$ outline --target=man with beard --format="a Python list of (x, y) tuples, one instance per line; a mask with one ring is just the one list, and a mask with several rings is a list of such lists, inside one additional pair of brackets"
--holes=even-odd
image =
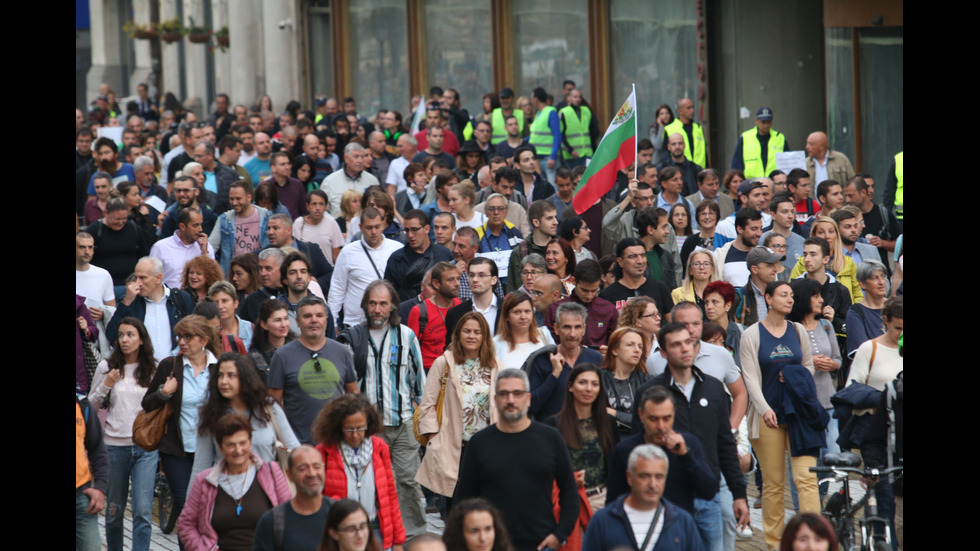
[[(462, 460), (454, 501), (460, 502), (469, 497), (482, 496), (502, 511), (516, 550), (529, 551), (547, 548), (556, 549), (567, 540), (579, 515), (579, 501), (574, 474), (565, 444), (556, 430), (546, 425), (531, 420), (527, 415), (531, 399), (528, 375), (516, 367), (500, 370), (497, 376), (493, 396), (499, 416), (497, 422), (472, 436)], [(552, 503), (553, 488), (556, 484), (558, 490), (559, 518), (556, 523)]]
[(434, 292), (431, 297), (420, 302), (410, 310), (406, 323), (419, 338), (423, 364), (426, 372), (437, 357), (445, 350), (447, 334), (446, 317), (450, 309), (460, 304), (458, 297), (460, 269), (447, 262), (439, 262), (432, 268), (429, 285)]
[[(107, 173), (112, 176), (112, 184), (114, 186), (123, 181), (136, 181), (135, 172), (133, 166), (128, 163), (120, 162), (118, 158), (118, 150), (115, 143), (110, 138), (102, 137), (95, 142), (94, 151), (94, 157), (98, 170)], [(95, 198), (94, 179), (95, 173), (89, 179), (88, 190), (87, 188), (88, 199)]]
[(418, 441), (413, 436), (413, 404), (420, 404), (425, 378), (419, 342), (411, 329), (400, 323), (398, 312), (399, 298), (394, 286), (386, 280), (377, 280), (368, 285), (360, 305), (367, 320), (341, 332), (337, 340), (349, 344), (354, 353), (354, 365), (361, 393), (376, 407), (382, 418), (383, 429), (380, 435), (390, 447), (392, 467), (398, 487), (397, 491), (402, 518), (408, 536), (425, 533), (426, 522), (421, 503), (421, 490), (413, 478), (419, 467)]
[(404, 227), (407, 242), (406, 246), (394, 252), (389, 258), (383, 278), (397, 286), (400, 299), (398, 303), (409, 299), (419, 294), (422, 279), (426, 271), (436, 263), (443, 261), (449, 262), (453, 260), (453, 253), (448, 249), (429, 240), (429, 223), (428, 218), (424, 212), (418, 209), (413, 209), (404, 216)]
[[(299, 333), (299, 327), (297, 321), (297, 305), (308, 296), (315, 296), (310, 290), (310, 285), (313, 276), (310, 261), (307, 256), (300, 252), (294, 252), (287, 255), (280, 266), (280, 279), (284, 291), (278, 298), (289, 306), (290, 327), (294, 333)], [(326, 337), (335, 339), (336, 334), (331, 315), (326, 324)]]
[(217, 255), (217, 259), (225, 274), (229, 274), (231, 258), (250, 252), (256, 253), (269, 245), (267, 234), (270, 212), (263, 208), (252, 204), (252, 187), (242, 179), (231, 184), (228, 192), (231, 209), (220, 216), (218, 225), (211, 232), (209, 240)]
[(173, 182), (173, 193), (175, 200), (159, 218), (159, 225), (158, 236), (164, 237), (172, 235), (179, 225), (180, 212), (188, 208), (194, 208), (200, 211), (203, 218), (203, 230), (209, 234), (213, 231), (218, 216), (209, 208), (197, 200), (202, 190), (197, 187), (194, 179), (189, 176), (180, 176)]
[(297, 495), (289, 501), (279, 505), (263, 514), (256, 526), (253, 544), (253, 551), (272, 551), (276, 549), (288, 549), (292, 551), (317, 551), (322, 538), (328, 513), (335, 500), (322, 496), (325, 482), (325, 467), (321, 453), (311, 446), (303, 445), (293, 450), (289, 455), (285, 472), (288, 479), (295, 485)]

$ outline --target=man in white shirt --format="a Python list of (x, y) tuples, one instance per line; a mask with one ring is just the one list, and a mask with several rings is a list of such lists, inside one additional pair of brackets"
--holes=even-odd
[(404, 169), (411, 163), (411, 159), (418, 153), (417, 148), (417, 140), (412, 135), (404, 134), (397, 139), (397, 146), (399, 157), (391, 161), (387, 173), (386, 181), (388, 193), (393, 196), (397, 193), (405, 190), (408, 184), (404, 178)]
[(343, 310), (345, 326), (360, 324), (365, 320), (361, 302), (365, 289), (373, 281), (382, 279), (391, 254), (403, 247), (401, 243), (385, 238), (383, 234), (385, 223), (380, 211), (371, 207), (363, 209), (361, 216), (361, 227), (362, 239), (345, 245), (337, 258), (328, 295), (328, 305), (339, 326), (339, 314)]
[(95, 321), (103, 319), (104, 313), (102, 307), (104, 305), (115, 306), (116, 302), (111, 275), (105, 269), (90, 264), (94, 251), (94, 238), (86, 232), (81, 232), (76, 235), (76, 294), (85, 298), (85, 303)]

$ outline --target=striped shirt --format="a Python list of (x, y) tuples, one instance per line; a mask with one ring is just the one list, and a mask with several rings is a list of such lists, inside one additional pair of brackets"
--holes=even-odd
[(413, 403), (420, 403), (425, 381), (425, 375), (418, 341), (413, 331), (404, 325), (399, 325), (397, 332), (387, 325), (381, 338), (377, 340), (369, 331), (367, 350), (367, 363), (364, 377), (361, 383), (361, 391), (369, 401), (378, 408), (385, 426), (399, 426), (403, 423), (412, 421), (414, 409)]

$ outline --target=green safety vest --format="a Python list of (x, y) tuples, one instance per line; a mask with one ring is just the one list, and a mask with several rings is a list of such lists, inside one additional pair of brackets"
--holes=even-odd
[(553, 106), (545, 106), (538, 114), (530, 127), (530, 136), (529, 143), (535, 150), (536, 155), (541, 156), (550, 156), (553, 148), (554, 140), (551, 129), (549, 125), (550, 114), (557, 111)]
[[(496, 145), (506, 140), (507, 135), (505, 128), (505, 120), (503, 115), (502, 108), (495, 108), (492, 113), (492, 121), (491, 119), (492, 129), (491, 144)], [(514, 108), (512, 114), (518, 119), (519, 129), (519, 134), (523, 134), (524, 128), (524, 114), (523, 110)]]
[[(564, 138), (573, 149), (578, 152), (579, 158), (588, 158), (592, 156), (593, 152), (589, 129), (592, 116), (591, 111), (584, 105), (580, 107), (581, 115), (580, 120), (571, 105), (561, 108), (562, 130)], [(573, 158), (570, 152), (563, 148), (562, 153), (562, 159), (571, 159)]]
[(764, 167), (761, 157), (761, 143), (758, 137), (758, 129), (754, 128), (742, 133), (742, 144), (744, 168), (743, 172), (747, 178), (767, 177), (767, 171), (771, 172), (776, 166), (775, 154), (785, 150), (785, 136), (774, 130), (770, 130), (767, 159)]
[(463, 141), (469, 141), (472, 137), (474, 129), (473, 126), (472, 121), (468, 121), (467, 124), (462, 131), (463, 137)]
[(904, 194), (903, 193), (903, 164), (904, 152), (901, 152), (895, 156), (895, 164), (896, 188), (894, 204), (896, 216), (899, 219), (903, 219)]
[(687, 159), (704, 168), (706, 167), (706, 148), (702, 125), (694, 122), (692, 132), (696, 143), (692, 154), (692, 148), (682, 123), (678, 117), (664, 128), (667, 139), (674, 133), (678, 133), (682, 135), (685, 142), (685, 147), (684, 154)]

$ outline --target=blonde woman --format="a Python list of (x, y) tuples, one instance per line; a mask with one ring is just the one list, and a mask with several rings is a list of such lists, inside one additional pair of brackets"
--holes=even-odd
[(694, 302), (704, 311), (704, 290), (708, 284), (715, 280), (715, 267), (713, 254), (703, 249), (692, 252), (688, 257), (683, 284), (672, 291), (671, 295), (674, 305), (683, 301)]
[(457, 229), (463, 227), (481, 228), (487, 221), (487, 217), (483, 213), (472, 210), (476, 203), (476, 196), (475, 187), (472, 181), (468, 180), (464, 181), (451, 187), (448, 193), (449, 204), (456, 221), (456, 225)]

